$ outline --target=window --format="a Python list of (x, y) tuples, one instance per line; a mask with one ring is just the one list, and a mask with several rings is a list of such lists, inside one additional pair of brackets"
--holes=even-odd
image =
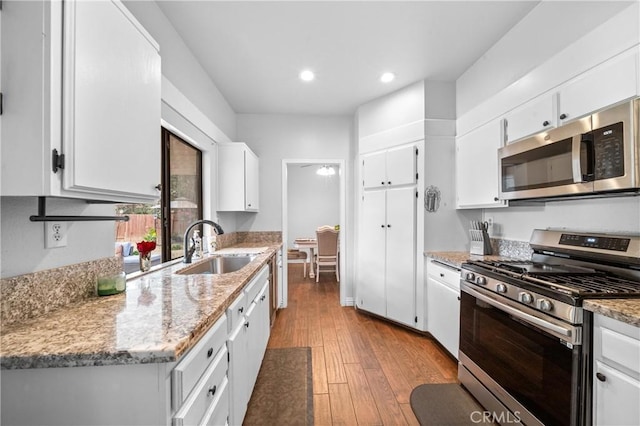
[(152, 255), (152, 265), (182, 257), (184, 252), (183, 241), (184, 233), (189, 224), (198, 219), (202, 219), (202, 152), (171, 132), (162, 128), (162, 177), (160, 197), (155, 204), (116, 204), (116, 215), (129, 215), (129, 222), (116, 222), (115, 231), (116, 253), (122, 253), (125, 261), (125, 273), (139, 271), (136, 243), (155, 235), (157, 246)]

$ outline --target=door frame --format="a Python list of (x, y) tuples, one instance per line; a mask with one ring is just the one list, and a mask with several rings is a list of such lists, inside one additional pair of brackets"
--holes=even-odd
[(282, 234), (283, 250), (282, 287), (278, 289), (279, 299), (278, 307), (283, 308), (287, 307), (288, 301), (288, 262), (287, 258), (288, 240), (288, 166), (293, 165), (306, 165), (323, 164), (334, 165), (338, 167), (339, 187), (339, 207), (340, 227), (339, 240), (340, 244), (339, 263), (339, 268), (340, 282), (338, 283), (340, 292), (340, 302), (341, 306), (346, 306), (346, 289), (345, 280), (347, 280), (346, 267), (347, 234), (346, 223), (346, 167), (345, 160), (341, 159), (282, 159)]

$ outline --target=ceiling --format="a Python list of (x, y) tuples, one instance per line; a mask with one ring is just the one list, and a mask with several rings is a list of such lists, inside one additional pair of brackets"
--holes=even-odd
[[(213, 1), (178, 1), (162, 0), (157, 3), (236, 113), (315, 114), (352, 114), (359, 105), (419, 80), (454, 81), (475, 62), (510, 29), (534, 8), (538, 1)], [(307, 67), (316, 73), (316, 80), (305, 83), (298, 79), (298, 73)], [(392, 71), (398, 77), (393, 82), (385, 84), (379, 81), (381, 72)]]

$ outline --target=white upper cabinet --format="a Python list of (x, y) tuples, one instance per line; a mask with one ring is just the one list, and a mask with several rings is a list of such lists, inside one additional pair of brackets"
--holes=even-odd
[(505, 116), (505, 138), (507, 143), (509, 143), (540, 132), (551, 129), (557, 126), (557, 95), (544, 95), (512, 111)]
[(456, 205), (458, 209), (474, 208), (505, 207), (507, 202), (499, 199), (499, 176), (498, 149), (502, 146), (503, 134), (503, 120), (494, 120), (456, 139)]
[(232, 143), (230, 144), (219, 144), (218, 149), (218, 211), (242, 211), (257, 212), (259, 208), (259, 158), (243, 143)]
[(412, 145), (390, 149), (363, 156), (363, 183), (365, 188), (383, 187), (390, 186), (411, 184), (415, 184), (416, 180), (416, 147)]
[[(5, 2), (2, 20), (2, 84), (5, 100), (2, 130), (2, 195), (57, 196), (124, 202), (151, 202), (159, 197), (156, 187), (160, 182), (160, 155), (161, 62), (158, 45), (120, 1), (67, 1), (63, 2)], [(54, 162), (54, 150), (62, 156), (57, 168)]]
[(630, 52), (625, 52), (582, 74), (560, 88), (559, 93), (559, 107), (558, 111), (559, 123), (562, 124), (585, 116), (603, 108), (640, 95), (638, 64), (638, 50), (633, 48)]

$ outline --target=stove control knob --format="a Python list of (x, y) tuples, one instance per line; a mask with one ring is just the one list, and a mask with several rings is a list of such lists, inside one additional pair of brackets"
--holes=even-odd
[(535, 302), (537, 303), (537, 308), (543, 311), (551, 311), (553, 307), (553, 305), (549, 300), (543, 299), (539, 299)]
[(500, 283), (496, 285), (496, 291), (499, 293), (505, 293), (507, 292), (507, 288), (505, 284), (501, 283)]
[(476, 278), (475, 282), (479, 285), (485, 285), (487, 284), (486, 279), (485, 277), (480, 276)]
[(471, 272), (467, 272), (466, 275), (466, 280), (471, 282), (475, 281), (475, 274)]
[(533, 296), (529, 293), (524, 292), (520, 292), (519, 294), (519, 298), (520, 302), (527, 304), (529, 304), (533, 302)]

